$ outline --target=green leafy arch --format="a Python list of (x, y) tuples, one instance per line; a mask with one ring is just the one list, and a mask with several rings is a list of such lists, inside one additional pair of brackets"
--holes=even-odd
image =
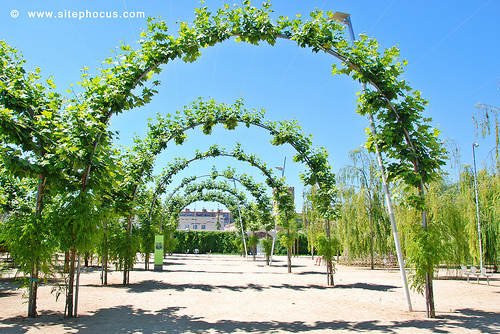
[(175, 196), (178, 191), (183, 188), (192, 184), (196, 180), (203, 177), (210, 177), (211, 180), (215, 180), (219, 177), (223, 177), (229, 180), (233, 180), (237, 181), (244, 186), (247, 191), (253, 196), (256, 202), (256, 207), (259, 213), (260, 217), (259, 217), (262, 224), (266, 230), (270, 230), (272, 227), (273, 219), (271, 214), (272, 210), (272, 205), (270, 200), (266, 193), (263, 185), (255, 182), (251, 176), (246, 174), (236, 175), (234, 168), (229, 167), (220, 173), (213, 169), (212, 174), (208, 175), (187, 177), (183, 179), (179, 185), (168, 195), (165, 201), (166, 205), (168, 205), (169, 199)]
[(199, 191), (195, 191), (185, 196), (176, 196), (170, 199), (170, 200), (167, 204), (167, 215), (172, 219), (177, 220), (182, 209), (194, 202), (201, 201), (217, 202), (226, 206), (236, 218), (240, 218), (238, 207), (238, 205), (245, 207), (247, 207), (246, 197), (240, 193), (231, 192), (226, 189), (213, 189), (204, 193)]
[[(368, 147), (374, 151), (373, 143), (378, 142), (381, 151), (388, 155), (390, 177), (403, 179), (408, 185), (419, 187), (434, 177), (439, 168), (444, 162), (444, 151), (437, 139), (438, 130), (432, 130), (428, 123), (430, 119), (423, 118), (422, 112), (427, 102), (401, 78), (405, 63), (398, 60), (399, 52), (395, 47), (379, 53), (379, 46), (376, 40), (363, 36), (352, 47), (343, 32), (343, 26), (330, 19), (331, 13), (324, 13), (318, 10), (310, 14), (310, 20), (303, 21), (299, 18), (291, 19), (281, 17), (274, 23), (270, 20), (271, 6), (267, 1), (261, 8), (252, 7), (249, 1), (244, 1), (242, 7), (226, 5), (214, 14), (210, 13), (207, 7), (196, 9), (196, 17), (192, 25), (182, 22), (176, 38), (168, 34), (168, 28), (164, 21), (149, 19), (148, 27), (141, 36), (141, 50), (135, 51), (128, 46), (122, 46), (123, 53), (107, 60), (110, 65), (118, 61), (119, 65), (103, 70), (101, 76), (84, 79), (87, 101), (92, 109), (101, 112), (101, 122), (107, 123), (111, 115), (147, 103), (155, 93), (154, 89), (144, 88), (140, 94), (134, 95), (131, 90), (143, 84), (155, 73), (161, 72), (160, 66), (180, 57), (187, 62), (195, 61), (201, 54), (200, 50), (233, 37), (237, 40), (254, 44), (264, 41), (272, 45), (280, 38), (295, 41), (299, 47), (309, 47), (314, 52), (321, 51), (332, 55), (342, 62), (341, 68), (333, 67), (333, 73), (346, 74), (361, 82), (371, 84), (374, 90), (365, 89), (359, 97), (358, 112), (362, 114), (374, 114), (379, 122), (377, 134), (369, 134)], [(110, 93), (103, 96), (103, 89)], [(156, 80), (153, 85), (159, 84)]]
[[(197, 152), (193, 158), (189, 159), (178, 159), (173, 162), (170, 162), (164, 169), (157, 184), (151, 207), (153, 207), (156, 201), (157, 197), (164, 193), (166, 189), (166, 186), (172, 182), (172, 176), (184, 169), (193, 161), (202, 160), (209, 157), (222, 157), (220, 156), (232, 157), (239, 161), (243, 161), (248, 163), (252, 166), (258, 168), (266, 179), (266, 184), (273, 189), (277, 189), (274, 193), (279, 209), (283, 206), (290, 206), (293, 201), (283, 179), (276, 178), (272, 170), (267, 167), (265, 163), (260, 160), (256, 155), (247, 155), (242, 149), (239, 143), (232, 151), (227, 151), (217, 145), (212, 145), (206, 152)], [(277, 196), (278, 193), (282, 196)]]
[[(300, 176), (306, 185), (318, 185), (324, 204), (320, 211), (326, 216), (334, 215), (334, 205), (336, 197), (335, 178), (327, 159), (329, 155), (324, 148), (312, 148), (312, 136), (305, 135), (295, 120), (284, 120), (277, 122), (263, 121), (264, 111), (254, 111), (250, 112), (244, 108), (242, 99), (238, 99), (234, 104), (218, 103), (213, 100), (205, 101), (200, 98), (192, 103), (183, 110), (177, 112), (177, 116), (164, 118), (158, 114), (156, 124), (150, 126), (150, 136), (158, 141), (158, 147), (166, 148), (168, 143), (172, 140), (177, 144), (182, 144), (187, 138), (186, 131), (202, 125), (204, 134), (210, 134), (214, 126), (218, 124), (223, 124), (225, 128), (231, 130), (236, 128), (240, 122), (247, 127), (254, 126), (264, 129), (272, 135), (271, 144), (277, 146), (289, 143), (297, 152), (293, 161), (304, 163), (309, 169)], [(261, 170), (268, 180), (272, 172)], [(179, 168), (185, 168), (180, 163)], [(161, 182), (159, 188), (163, 186)]]

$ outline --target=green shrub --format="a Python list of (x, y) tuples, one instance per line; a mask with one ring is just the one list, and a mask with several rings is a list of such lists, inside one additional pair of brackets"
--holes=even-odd
[(174, 253), (184, 253), (187, 249), (191, 254), (194, 249), (198, 249), (200, 253), (207, 253), (209, 252), (221, 254), (239, 254), (238, 248), (234, 241), (238, 238), (235, 232), (209, 231), (187, 231), (178, 230), (174, 232), (174, 238), (178, 240), (178, 243), (174, 249)]

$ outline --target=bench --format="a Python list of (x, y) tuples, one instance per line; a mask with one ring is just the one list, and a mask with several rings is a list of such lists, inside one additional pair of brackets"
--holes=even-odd
[(467, 278), (467, 282), (469, 282), (469, 277), (472, 273), (470, 269), (469, 271), (466, 266), (461, 266), (461, 271), (463, 276), (464, 274)]
[(481, 269), (480, 275), (481, 273), (481, 275), (486, 277), (487, 278), (487, 282), (489, 286), (489, 278), (493, 276), (493, 273), (488, 273), (486, 272), (486, 268), (484, 267), (482, 268)]

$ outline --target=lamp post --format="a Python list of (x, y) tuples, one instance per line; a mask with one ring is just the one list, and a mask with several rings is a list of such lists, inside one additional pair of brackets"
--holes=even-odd
[[(273, 239), (272, 245), (271, 254), (269, 262), (269, 266), (273, 265), (272, 264), (273, 256), (275, 247), (275, 243), (278, 231), (277, 230), (277, 223), (275, 218), (275, 226), (274, 231), (271, 231), (271, 232)], [(278, 170), (282, 172), (282, 178), (284, 178), (285, 169), (286, 161), (286, 156), (284, 159), (283, 167), (274, 167)]]
[[(238, 209), (240, 221), (241, 229), (241, 233), (243, 241), (244, 248), (245, 254), (245, 258), (249, 257), (248, 256), (246, 243), (243, 222), (242, 224), (242, 219), (240, 206), (240, 202), (237, 198), (238, 204)], [(233, 180), (235, 190), (237, 189), (236, 186), (236, 181), (233, 177), (232, 181)]]
[(475, 152), (475, 148), (479, 146), (479, 144), (475, 142), (472, 145), (473, 160), (474, 174), (475, 193), (476, 201), (477, 222), (478, 228), (479, 249), (480, 261), (480, 268), (483, 268), (482, 245), (481, 238), (481, 228), (480, 219), (479, 204), (478, 189), (477, 178), (476, 163)]
[[(378, 165), (381, 172), (382, 181), (389, 215), (390, 219), (395, 243), (399, 266), (403, 284), (408, 310), (412, 312), (412, 306), (409, 291), (403, 257), (393, 209), (393, 205), (389, 190), (384, 167), (382, 161), (382, 157), (377, 142), (374, 142), (377, 158)], [(355, 38), (350, 17), (350, 14), (336, 12), (328, 20), (334, 20), (340, 23), (347, 25), (350, 37), (353, 44), (355, 43)], [(376, 132), (375, 122), (372, 114), (368, 113), (370, 123), (370, 127), (373, 134), (376, 135), (377, 131)], [(362, 83), (363, 90), (366, 90), (366, 84)]]

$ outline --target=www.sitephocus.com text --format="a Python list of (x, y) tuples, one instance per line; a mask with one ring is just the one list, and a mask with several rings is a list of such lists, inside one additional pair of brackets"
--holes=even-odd
[[(31, 19), (75, 19), (79, 20), (92, 19), (142, 19), (146, 17), (144, 12), (139, 12), (127, 11), (123, 12), (111, 11), (91, 11), (87, 10), (83, 11), (77, 11), (65, 10), (56, 12), (50, 11), (27, 11), (27, 17)], [(21, 13), (16, 10), (11, 10), (11, 17), (15, 18), (19, 17)]]

